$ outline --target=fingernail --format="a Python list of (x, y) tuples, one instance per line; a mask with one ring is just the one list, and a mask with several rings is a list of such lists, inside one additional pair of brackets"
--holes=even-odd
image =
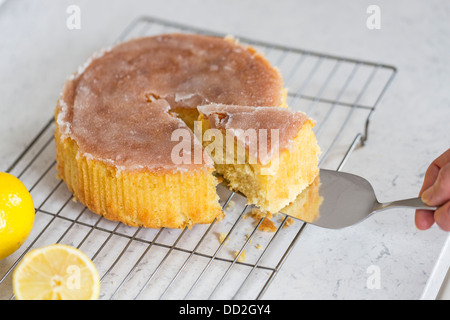
[(429, 188), (423, 192), (422, 197), (421, 197), (424, 203), (425, 202), (427, 204), (431, 202), (433, 195), (433, 191), (431, 186), (430, 188)]

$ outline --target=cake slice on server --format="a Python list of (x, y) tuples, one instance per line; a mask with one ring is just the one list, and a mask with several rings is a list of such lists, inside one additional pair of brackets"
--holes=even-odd
[(198, 106), (200, 115), (194, 133), (198, 136), (202, 134), (201, 140), (205, 149), (215, 162), (216, 171), (225, 178), (231, 188), (244, 194), (247, 198), (248, 204), (254, 204), (263, 210), (272, 213), (276, 213), (287, 205), (294, 201), (303, 190), (312, 183), (319, 173), (318, 158), (320, 151), (313, 129), (315, 122), (301, 112), (295, 112), (287, 108), (277, 107), (255, 107), (214, 104)]

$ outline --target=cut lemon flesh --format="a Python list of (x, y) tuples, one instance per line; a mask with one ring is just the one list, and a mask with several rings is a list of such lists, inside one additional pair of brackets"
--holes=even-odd
[(15, 269), (13, 275), (13, 288), (14, 294), (17, 300), (93, 300), (98, 299), (100, 290), (100, 281), (98, 272), (93, 262), (81, 251), (70, 246), (59, 244), (55, 244), (36, 249), (27, 253), (19, 264)]

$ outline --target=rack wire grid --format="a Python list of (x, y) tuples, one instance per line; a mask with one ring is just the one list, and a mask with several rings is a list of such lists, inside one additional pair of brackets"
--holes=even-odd
[[(278, 230), (272, 233), (260, 231), (258, 227), (264, 220), (245, 219), (251, 207), (246, 204), (245, 198), (219, 184), (218, 191), (226, 216), (224, 220), (207, 225), (197, 225), (189, 229), (151, 229), (131, 227), (102, 218), (75, 201), (63, 182), (57, 179), (53, 120), (52, 118), (7, 171), (23, 181), (33, 196), (36, 212), (35, 224), (31, 234), (24, 245), (14, 254), (0, 262), (0, 299), (14, 299), (12, 288), (12, 276), (14, 268), (31, 249), (54, 243), (63, 243), (80, 249), (92, 259), (98, 269), (101, 279), (100, 299), (262, 299), (307, 226), (300, 220), (286, 228), (287, 215), (280, 214), (273, 218)], [(396, 68), (392, 66), (303, 50), (240, 37), (236, 37), (243, 45), (250, 45), (266, 55), (270, 62), (281, 70), (288, 90), (288, 105), (295, 110), (301, 110), (317, 121), (315, 131), (322, 151), (319, 164), (321, 168), (340, 170), (355, 148), (363, 146), (366, 141), (370, 117), (395, 76)], [(117, 41), (124, 41), (131, 38), (174, 32), (194, 33), (221, 36), (226, 35), (149, 17), (138, 17), (124, 31)], [(226, 235), (225, 241), (220, 242), (219, 235)]]

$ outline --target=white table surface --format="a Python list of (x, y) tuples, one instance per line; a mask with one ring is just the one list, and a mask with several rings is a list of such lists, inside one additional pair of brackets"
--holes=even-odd
[[(344, 170), (362, 175), (371, 181), (381, 201), (416, 196), (423, 180), (423, 175), (430, 162), (450, 146), (450, 55), (450, 4), (446, 1), (375, 1), (381, 10), (381, 30), (369, 30), (366, 26), (367, 8), (374, 1), (300, 1), (240, 0), (222, 1), (188, 0), (140, 1), (98, 0), (94, 1), (66, 0), (8, 0), (0, 5), (0, 169), (5, 171), (52, 115), (63, 81), (94, 51), (113, 43), (121, 32), (135, 17), (146, 14), (225, 33), (234, 34), (295, 47), (394, 65), (398, 68), (398, 75), (372, 117), (369, 144), (353, 153)], [(302, 241), (295, 248), (264, 297), (279, 299), (450, 299), (448, 284), (444, 279), (450, 263), (449, 235), (435, 226), (424, 232), (415, 229), (412, 210), (392, 210), (380, 214), (361, 224), (341, 231), (331, 231), (308, 226), (302, 235)], [(67, 7), (74, 4), (81, 8), (81, 30), (70, 30), (66, 27)], [(366, 284), (371, 266), (376, 266), (380, 272), (381, 285), (379, 289), (369, 289)]]

